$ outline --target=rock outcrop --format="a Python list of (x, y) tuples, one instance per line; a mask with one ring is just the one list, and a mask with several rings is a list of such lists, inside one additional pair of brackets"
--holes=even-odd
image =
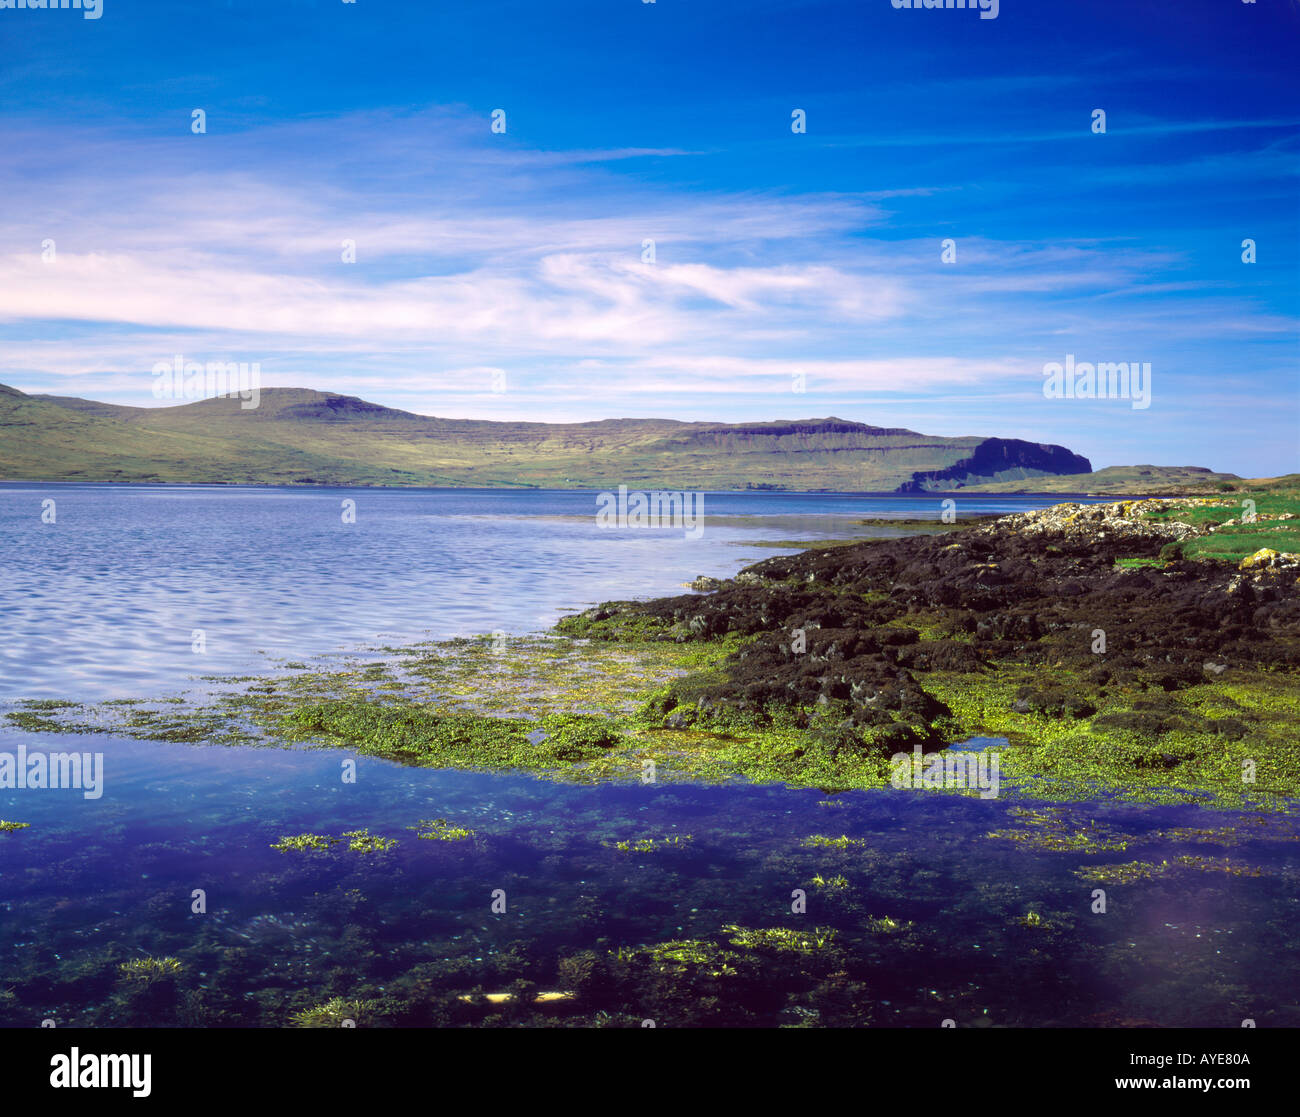
[[(726, 661), (721, 672), (674, 682), (655, 710), (669, 727), (722, 726), (729, 717), (763, 718), (834, 711), (831, 748), (878, 750), (883, 755), (914, 743), (940, 744), (951, 727), (949, 709), (921, 686), (927, 672), (979, 673), (997, 663), (1038, 664), (1054, 677), (1086, 679), (1096, 689), (1112, 680), (1159, 695), (1201, 682), (1232, 665), (1282, 670), (1300, 669), (1300, 583), (1286, 556), (1262, 552), (1240, 571), (1228, 564), (1161, 557), (1168, 544), (1185, 541), (1200, 532), (1192, 523), (1140, 519), (1168, 502), (1149, 500), (1096, 505), (1061, 505), (942, 535), (874, 542), (766, 559), (712, 592), (640, 602), (611, 602), (560, 623), (563, 631), (600, 638), (712, 640), (731, 634), (753, 637)], [(1060, 683), (1018, 696), (1024, 710), (1078, 718), (1094, 713), (1092, 705)], [(1105, 655), (1094, 648), (1098, 631), (1105, 633)], [(1152, 712), (1153, 737), (1164, 731)]]
[(1015, 439), (989, 438), (978, 444), (972, 454), (943, 469), (916, 472), (897, 491), (901, 493), (956, 490), (966, 484), (1019, 479), (1034, 476), (1086, 474), (1093, 470), (1089, 459), (1058, 445), (1031, 443)]

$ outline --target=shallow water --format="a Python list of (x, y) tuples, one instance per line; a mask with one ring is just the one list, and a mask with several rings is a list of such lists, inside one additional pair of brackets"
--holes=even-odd
[[(1142, 838), (1158, 828), (1222, 826), (1233, 818), (1187, 808), (1086, 807), (1080, 825), (1116, 828), (1139, 840), (1123, 853), (1047, 853), (986, 836), (1015, 822), (1005, 801), (890, 791), (839, 795), (769, 786), (567, 786), (518, 776), (404, 769), (361, 757), (356, 784), (341, 782), (341, 752), (227, 749), (65, 737), (58, 746), (104, 751), (113, 774), (102, 800), (85, 802), (69, 791), (28, 792), (22, 810), (32, 829), (0, 838), (0, 962), (2, 1023), (284, 1023), (301, 992), (408, 998), (402, 978), (428, 966), (435, 990), (495, 989), (524, 973), (546, 985), (558, 958), (583, 950), (715, 936), (723, 926), (839, 928), (842, 948), (881, 955), (874, 1023), (936, 1027), (946, 1017), (963, 1024), (1047, 1025), (1085, 1022), (1239, 1026), (1242, 1018), (1297, 1024), (1296, 889), (1300, 848), (1277, 831), (1232, 847)], [(1108, 887), (1109, 911), (1091, 913), (1093, 887), (1072, 875), (1078, 866), (1172, 857), (1187, 850), (1219, 860), (1249, 861), (1270, 874), (1256, 879), (1193, 870), (1167, 882)], [(181, 959), (183, 1005), (141, 1005), (123, 990), (116, 965), (144, 955)], [(306, 832), (334, 835), (364, 827), (400, 843), (387, 854), (285, 853), (269, 848), (282, 836)], [(407, 827), (435, 816), (478, 832), (478, 841), (421, 841)], [(619, 853), (616, 841), (690, 834), (688, 846), (649, 854)], [(883, 945), (863, 921), (886, 916), (916, 926)], [(804, 848), (802, 841), (816, 833), (865, 841), (846, 850)], [(811, 881), (817, 873), (847, 879), (843, 891), (819, 891)], [(808, 892), (807, 914), (790, 913), (795, 888)], [(193, 889), (206, 892), (206, 914), (191, 912)], [(506, 891), (506, 913), (489, 911), (495, 889)], [(1032, 929), (1018, 922), (1032, 910), (1046, 922)]]
[[(725, 926), (838, 930), (836, 965), (866, 973), (866, 1009), (810, 960), (763, 970), (763, 980), (685, 1003), (666, 995), (602, 1010), (612, 1023), (863, 1023), (907, 1025), (1202, 1024), (1298, 1024), (1300, 851), (1295, 815), (1265, 820), (1178, 807), (1087, 804), (1052, 816), (1072, 830), (1126, 838), (1123, 852), (1052, 852), (988, 834), (1024, 826), (1022, 804), (919, 791), (870, 791), (835, 796), (778, 786), (566, 785), (522, 776), (410, 769), (337, 751), (209, 747), (0, 730), (0, 750), (102, 751), (107, 771), (102, 799), (67, 790), (0, 790), (0, 817), (32, 824), (0, 838), (0, 1024), (286, 1024), (294, 1013), (339, 995), (386, 1003), (389, 1021), (446, 1023), (460, 993), (503, 990), (521, 976), (553, 989), (561, 958), (675, 940), (718, 937)], [(163, 695), (197, 673), (252, 670), (341, 648), (483, 631), (527, 632), (593, 600), (667, 593), (697, 574), (726, 575), (769, 552), (752, 544), (805, 532), (865, 534), (853, 517), (936, 515), (937, 499), (709, 493), (704, 537), (685, 541), (679, 532), (601, 532), (590, 521), (592, 494), (259, 490), (10, 485), (0, 487), (0, 680), (3, 697)], [(1107, 912), (1093, 912), (1095, 884), (1074, 875), (1081, 867), (1182, 857), (1204, 859), (1151, 880), (1106, 885)], [(334, 836), (361, 828), (400, 844), (379, 854), (278, 852), (270, 844), (303, 831)], [(178, 958), (180, 976), (144, 990), (121, 976), (120, 963), (145, 956)], [(436, 817), (478, 832), (471, 842), (427, 842), (406, 828)], [(614, 843), (688, 835), (684, 846), (625, 854)], [(40, 499), (56, 496), (58, 524), (40, 524)], [(847, 839), (847, 849), (805, 847), (812, 835)], [(357, 524), (340, 524), (340, 500), (358, 500)], [(207, 630), (207, 654), (190, 652), (191, 628)], [(962, 508), (1029, 508), (1029, 498)], [(792, 890), (807, 892), (807, 913), (791, 912)], [(1175, 827), (1229, 830), (1220, 834), (1158, 833)], [(490, 911), (493, 890), (506, 892), (506, 912)], [(206, 893), (206, 913), (191, 911), (193, 890)], [(357, 781), (344, 782), (342, 762), (356, 759)]]

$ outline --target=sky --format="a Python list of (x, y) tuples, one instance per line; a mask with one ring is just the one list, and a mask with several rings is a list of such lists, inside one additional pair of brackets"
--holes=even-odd
[[(1255, 477), (1300, 470), (1300, 4), (1296, 0), (1002, 1), (988, 10), (894, 8), (895, 0), (492, 0), (424, 2), (101, 0), (100, 11), (11, 9), (0, 3), (0, 382), (21, 389), (156, 407), (154, 365), (174, 359), (255, 364), (262, 387), (310, 387), (440, 417), (564, 421), (640, 416), (728, 422), (830, 416), (938, 435), (987, 435), (1061, 444), (1103, 465), (1198, 465)], [(1065, 362), (1150, 364), (1149, 398), (1050, 398), (1043, 369)]]

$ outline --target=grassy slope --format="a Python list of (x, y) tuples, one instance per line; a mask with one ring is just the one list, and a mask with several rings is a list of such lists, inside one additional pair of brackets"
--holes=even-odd
[(970, 454), (981, 438), (944, 438), (828, 420), (736, 425), (629, 419), (580, 424), (501, 423), (420, 416), (314, 391), (287, 389), (264, 390), (258, 409), (243, 410), (232, 400), (212, 400), (166, 408), (134, 408), (70, 399), (28, 396), (0, 389), (0, 476), (48, 480), (98, 480), (475, 486), (741, 488), (754, 484), (793, 489), (893, 490), (919, 470), (941, 469)]
[(1110, 467), (1087, 474), (985, 483), (966, 487), (963, 491), (997, 493), (1051, 493), (1124, 496), (1173, 494), (1208, 485), (1235, 483), (1240, 480), (1235, 474), (1219, 473), (1198, 467), (1166, 467), (1147, 465)]
[[(1239, 494), (1225, 495), (1211, 503), (1180, 506), (1146, 517), (1155, 520), (1176, 520), (1197, 525), (1221, 525), (1210, 534), (1199, 536), (1177, 546), (1182, 557), (1230, 561), (1236, 563), (1262, 549), (1268, 549), (1283, 553), (1300, 553), (1300, 474), (1285, 478), (1279, 478), (1262, 487), (1252, 481), (1250, 489)], [(1256, 516), (1253, 522), (1241, 523), (1251, 504)], [(1279, 517), (1290, 515), (1297, 518), (1283, 520)]]

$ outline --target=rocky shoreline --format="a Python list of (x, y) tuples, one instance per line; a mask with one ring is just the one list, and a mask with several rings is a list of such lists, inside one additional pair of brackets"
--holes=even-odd
[[(939, 536), (883, 541), (766, 559), (707, 592), (642, 602), (608, 602), (559, 623), (564, 634), (613, 641), (742, 642), (715, 667), (673, 681), (643, 711), (665, 729), (729, 733), (784, 727), (805, 731), (807, 758), (832, 769), (838, 760), (880, 759), (915, 745), (935, 750), (975, 732), (995, 732), (1040, 749), (1067, 732), (1122, 779), (1156, 775), (1178, 786), (1297, 793), (1294, 760), (1270, 715), (1283, 707), (1294, 718), (1300, 665), (1300, 555), (1263, 548), (1236, 564), (1182, 558), (1186, 544), (1213, 533), (1218, 525), (1176, 515), (1184, 508), (1236, 507), (1227, 501), (1135, 500), (1102, 505), (1064, 504)], [(1241, 770), (1249, 770), (1255, 787), (1243, 788)]]

